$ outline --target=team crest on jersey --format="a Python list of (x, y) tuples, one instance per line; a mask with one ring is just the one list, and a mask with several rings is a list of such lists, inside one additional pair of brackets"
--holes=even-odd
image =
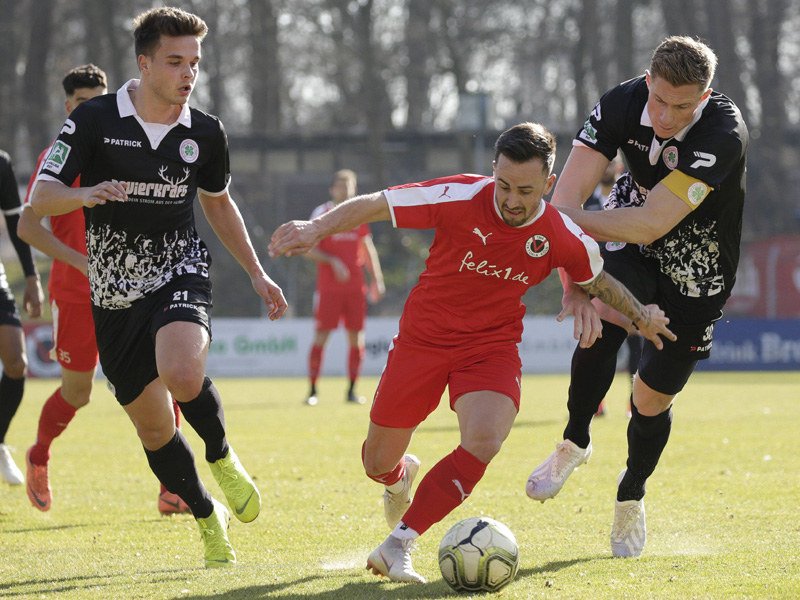
[(678, 163), (678, 151), (676, 146), (669, 146), (663, 150), (662, 156), (665, 164), (670, 170), (674, 170)]
[(43, 167), (44, 170), (48, 170), (54, 173), (60, 173), (66, 161), (71, 150), (71, 146), (59, 140), (57, 140), (53, 145), (49, 154)]
[(606, 242), (606, 250), (609, 251), (615, 251), (620, 250), (626, 246), (626, 242)]
[(532, 257), (539, 258), (547, 254), (550, 248), (550, 242), (544, 235), (536, 234), (527, 240), (526, 245), (526, 252)]
[(179, 151), (183, 160), (188, 163), (194, 163), (199, 157), (199, 146), (193, 139), (186, 139), (181, 142)]
[(694, 206), (699, 205), (709, 193), (709, 187), (703, 182), (698, 181), (692, 184), (688, 189), (687, 194), (689, 202)]

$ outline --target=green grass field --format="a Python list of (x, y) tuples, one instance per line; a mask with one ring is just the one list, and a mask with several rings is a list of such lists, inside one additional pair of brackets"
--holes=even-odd
[[(575, 473), (557, 498), (540, 505), (525, 497), (524, 485), (530, 470), (551, 452), (565, 425), (567, 376), (525, 376), (521, 414), (506, 444), (469, 500), (420, 539), (414, 566), (431, 582), (421, 586), (382, 582), (364, 570), (366, 556), (388, 533), (383, 517), (380, 486), (363, 476), (359, 452), (368, 421), (368, 406), (345, 405), (343, 379), (323, 379), (320, 404), (313, 408), (301, 404), (307, 383), (298, 379), (221, 379), (216, 382), (225, 402), (229, 439), (263, 491), (263, 509), (253, 524), (232, 523), (230, 535), (240, 563), (230, 570), (204, 570), (201, 540), (191, 516), (161, 517), (156, 510), (157, 485), (128, 419), (101, 383), (92, 401), (54, 444), (50, 468), (55, 500), (51, 512), (41, 513), (30, 506), (23, 488), (0, 484), (0, 597), (14, 599), (257, 599), (262, 598), (340, 600), (391, 598), (436, 599), (457, 597), (441, 579), (435, 557), (442, 534), (459, 519), (483, 514), (510, 525), (521, 546), (522, 561), (518, 578), (500, 593), (503, 599), (800, 598), (800, 528), (797, 517), (800, 494), (798, 435), (800, 428), (800, 373), (698, 373), (677, 400), (672, 437), (646, 494), (648, 541), (641, 559), (612, 559), (609, 546), (616, 478), (625, 461), (627, 382), (620, 374), (609, 395), (609, 413), (593, 423), (593, 461)], [(423, 472), (458, 444), (457, 420), (444, 403), (419, 429), (410, 449), (421, 458)], [(7, 439), (21, 468), (33, 438), (40, 408), (56, 382), (32, 379)], [(199, 472), (215, 496), (223, 498), (204, 463)], [(186, 433), (202, 464), (203, 449), (189, 428)], [(376, 378), (362, 379), (360, 392), (372, 393)]]

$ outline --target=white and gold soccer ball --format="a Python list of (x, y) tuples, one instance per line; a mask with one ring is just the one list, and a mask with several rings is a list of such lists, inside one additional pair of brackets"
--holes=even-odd
[(516, 576), (519, 565), (519, 548), (514, 535), (506, 525), (493, 519), (485, 517), (471, 517), (456, 524), (444, 535), (439, 548), (439, 564), (443, 578), (455, 591), (462, 592), (497, 591), (512, 581)]

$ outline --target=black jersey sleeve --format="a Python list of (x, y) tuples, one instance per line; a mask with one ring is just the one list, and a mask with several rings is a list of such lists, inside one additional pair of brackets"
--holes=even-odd
[(37, 273), (29, 245), (20, 239), (17, 234), (17, 225), (21, 208), (21, 204), (17, 182), (10, 157), (7, 153), (0, 151), (0, 207), (3, 213), (9, 237), (14, 247), (21, 264), (25, 276), (36, 275)]
[(629, 81), (615, 87), (605, 93), (587, 118), (582, 127), (577, 133), (575, 139), (588, 147), (600, 152), (611, 161), (616, 155), (617, 151), (626, 141), (625, 132), (626, 115), (630, 101), (630, 94), (625, 92), (624, 86), (629, 85)]
[(5, 151), (0, 151), (0, 208), (4, 212), (14, 210), (20, 206), (20, 201), (18, 187), (10, 156)]
[(230, 181), (230, 163), (227, 136), (221, 121), (215, 119), (218, 126), (218, 130), (211, 140), (212, 145), (210, 158), (201, 168), (198, 173), (197, 185), (199, 189), (212, 194), (218, 193), (224, 191), (227, 187)]
[(100, 130), (96, 116), (97, 107), (91, 103), (81, 103), (68, 117), (43, 164), (40, 173), (49, 175), (60, 181), (65, 185), (70, 186), (84, 169), (91, 161), (101, 140), (98, 136)]
[(717, 129), (694, 136), (689, 136), (685, 142), (676, 169), (689, 176), (704, 182), (715, 189), (737, 168), (744, 152), (743, 141), (729, 130)]

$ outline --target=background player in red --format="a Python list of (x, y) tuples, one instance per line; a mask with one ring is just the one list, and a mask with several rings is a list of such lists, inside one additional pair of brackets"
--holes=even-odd
[[(555, 138), (540, 124), (522, 123), (501, 134), (495, 145), (494, 176), (462, 175), (391, 188), (382, 192), (356, 197), (310, 222), (294, 221), (283, 225), (273, 234), (269, 253), (291, 255), (309, 250), (319, 239), (338, 231), (346, 231), (364, 222), (392, 220), (396, 227), (435, 228), (435, 238), (418, 285), (410, 293), (373, 402), (371, 420), (361, 456), (368, 477), (384, 485), (385, 515), (392, 532), (369, 556), (368, 569), (397, 581), (424, 582), (411, 563), (410, 552), (414, 540), (468, 498), (510, 431), (519, 409), (521, 366), (518, 350), (525, 311), (521, 296), (561, 266), (582, 286), (630, 316), (647, 338), (660, 347), (660, 334), (672, 339), (662, 312), (656, 305), (642, 306), (625, 288), (604, 272), (597, 243), (541, 198), (552, 189), (556, 177), (551, 173), (555, 152)], [(461, 437), (459, 446), (424, 476), (411, 503), (410, 488), (420, 462), (406, 452), (416, 427), (435, 409), (448, 386), (451, 408), (457, 413)], [(580, 344), (591, 345), (596, 334), (587, 331)]]
[[(346, 398), (348, 402), (362, 404), (365, 399), (355, 393), (355, 383), (360, 373), (365, 351), (364, 328), (367, 306), (367, 296), (374, 303), (384, 296), (385, 290), (381, 267), (368, 225), (364, 223), (350, 231), (334, 234), (322, 240), (305, 255), (318, 264), (314, 304), (315, 334), (309, 354), (310, 393), (305, 403), (315, 406), (318, 401), (316, 384), (321, 368), (325, 346), (331, 332), (343, 321), (347, 334), (349, 348), (348, 363), (349, 386)], [(321, 215), (356, 195), (357, 187), (356, 173), (351, 170), (344, 169), (336, 172), (329, 190), (331, 200), (312, 211), (311, 219)], [(364, 276), (364, 267), (370, 274), (369, 289)]]
[[(10, 450), (5, 443), (5, 436), (23, 398), (27, 365), (24, 333), (15, 301), (7, 281), (4, 268), (0, 261), (0, 360), (2, 364), (2, 376), (0, 380), (0, 476), (10, 485), (21, 485), (25, 478), (10, 454)], [(25, 286), (23, 307), (29, 316), (35, 318), (40, 316), (43, 297), (39, 276), (34, 263), (29, 245), (17, 236), (17, 223), (22, 210), (17, 183), (10, 156), (0, 149), (0, 205), (10, 238), (25, 274)]]
[[(48, 399), (42, 408), (38, 425), (36, 442), (26, 454), (27, 470), (26, 485), (28, 496), (33, 506), (42, 511), (50, 510), (52, 501), (48, 467), (51, 444), (67, 427), (78, 410), (89, 403), (95, 375), (98, 356), (96, 340), (93, 334), (94, 326), (91, 312), (84, 214), (82, 209), (49, 218), (50, 230), (44, 227), (29, 205), (38, 171), (51, 148), (47, 148), (39, 157), (37, 167), (31, 177), (23, 211), (18, 226), (18, 234), (22, 239), (54, 259), (50, 272), (48, 290), (53, 318), (54, 347), (52, 353), (62, 368), (61, 385)], [(103, 70), (91, 63), (71, 69), (61, 82), (66, 96), (65, 107), (68, 116), (80, 103), (107, 92), (107, 77)], [(177, 495), (170, 492), (162, 484), (157, 505), (162, 514), (188, 511), (188, 507)], [(176, 402), (172, 402), (178, 426), (180, 413)], [(79, 177), (73, 185), (79, 186)]]

